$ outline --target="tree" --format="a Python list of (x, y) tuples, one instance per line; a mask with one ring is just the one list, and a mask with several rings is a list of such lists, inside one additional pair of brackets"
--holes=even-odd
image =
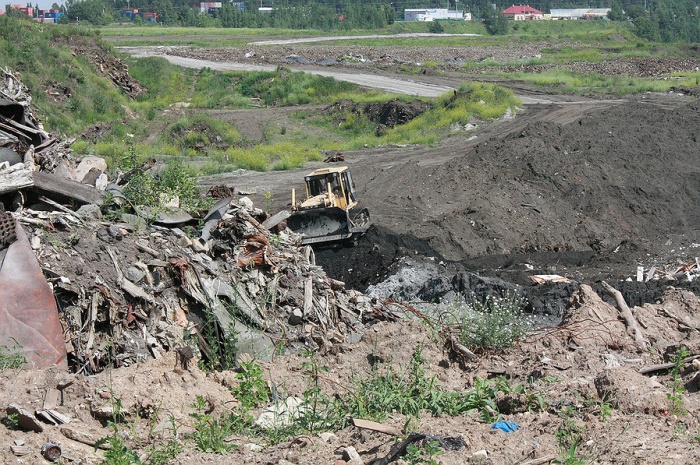
[(610, 9), (607, 15), (610, 20), (615, 21), (622, 21), (624, 18), (624, 14), (620, 0), (611, 0)]
[(428, 29), (429, 32), (434, 34), (443, 33), (444, 29), (440, 21), (432, 21), (429, 26)]
[(645, 17), (648, 18), (648, 13), (642, 5), (631, 4), (627, 7), (625, 11), (627, 16), (632, 19), (643, 18)]
[(484, 24), (488, 33), (492, 35), (504, 35), (508, 33), (510, 28), (507, 17), (499, 10), (488, 7), (484, 9)]
[[(178, 20), (178, 16), (174, 6), (169, 0), (157, 0), (152, 3), (152, 7), (154, 11), (158, 14), (158, 19), (163, 25), (172, 26), (177, 24)], [(230, 7), (230, 5), (226, 5), (226, 6)]]
[(108, 8), (107, 4), (102, 0), (84, 0), (82, 1), (74, 2), (69, 6), (65, 16), (70, 20), (83, 20), (95, 25), (104, 25), (110, 23), (113, 17), (105, 11), (111, 11), (111, 6)]

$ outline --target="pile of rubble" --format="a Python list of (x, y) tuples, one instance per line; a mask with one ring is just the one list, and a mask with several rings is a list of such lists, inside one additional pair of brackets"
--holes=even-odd
[[(108, 210), (117, 203), (129, 204), (122, 191), (133, 172), (119, 173), (110, 179), (105, 161), (96, 157), (72, 158), (68, 143), (46, 134), (30, 113), (28, 92), (10, 72), (3, 73), (0, 133), (5, 160), (0, 168), (0, 201), (4, 210), (0, 215), (0, 346), (20, 348), (33, 368), (59, 365), (77, 373), (93, 374), (109, 366), (124, 366), (160, 356), (173, 349), (187, 360), (200, 350), (204, 359), (217, 359), (225, 341), (235, 340), (237, 353), (249, 353), (260, 359), (299, 348), (332, 351), (339, 344), (360, 340), (364, 321), (375, 314), (370, 298), (345, 289), (344, 283), (330, 279), (316, 263), (310, 247), (299, 248), (300, 239), (245, 198), (227, 197), (219, 200), (204, 218), (193, 218), (188, 212), (169, 210), (154, 214), (135, 207), (129, 215)], [(182, 231), (198, 221), (205, 224), (200, 237), (190, 238)], [(148, 162), (139, 169), (147, 170), (154, 165)]]
[[(260, 46), (252, 44), (241, 47), (209, 48), (205, 49), (186, 46), (172, 46), (158, 48), (170, 55), (220, 62), (225, 61), (262, 64), (314, 64), (324, 66), (347, 66), (351, 67), (390, 66), (409, 64), (420, 65), (427, 62), (438, 63), (441, 69), (457, 71), (461, 70), (464, 63), (475, 62), (490, 62), (488, 69), (506, 72), (541, 72), (546, 70), (567, 68), (574, 72), (621, 76), (644, 77), (658, 77), (680, 72), (691, 72), (697, 70), (700, 62), (692, 59), (647, 57), (618, 58), (600, 63), (579, 62), (533, 65), (528, 64), (532, 59), (541, 57), (543, 51), (581, 45), (574, 42), (563, 42), (556, 44), (541, 42), (528, 44), (514, 43), (504, 46), (469, 46), (439, 47), (417, 46), (412, 47), (394, 46), (352, 46), (317, 44), (293, 44)], [(520, 64), (494, 68), (492, 63), (509, 63), (520, 62)], [(487, 69), (475, 68), (471, 72), (483, 72)]]

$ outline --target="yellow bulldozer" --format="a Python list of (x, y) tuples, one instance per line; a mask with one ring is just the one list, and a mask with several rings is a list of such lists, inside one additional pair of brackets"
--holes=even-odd
[(370, 225), (370, 217), (368, 209), (359, 207), (357, 195), (350, 171), (347, 166), (317, 169), (305, 176), (305, 200), (298, 201), (295, 189), (292, 190), (292, 214), (287, 220), (287, 226), (293, 231), (303, 236), (301, 244), (315, 244), (349, 240), (354, 242), (367, 231)]

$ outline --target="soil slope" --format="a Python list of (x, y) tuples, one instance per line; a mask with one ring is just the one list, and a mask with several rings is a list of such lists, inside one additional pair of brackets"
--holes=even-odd
[[(515, 281), (525, 279), (525, 262), (534, 266), (536, 271), (567, 273), (580, 280), (623, 279), (633, 275), (637, 265), (658, 266), (694, 258), (700, 239), (699, 183), (700, 179), (700, 106), (696, 100), (679, 94), (636, 96), (624, 102), (592, 104), (530, 105), (513, 119), (453, 138), (438, 148), (423, 149), (404, 148), (393, 153), (360, 156), (351, 168), (377, 228), (358, 249), (335, 249), (327, 253), (335, 258), (325, 265), (367, 270), (375, 275), (386, 265), (386, 254), (402, 256), (400, 249), (411, 249), (475, 271), (516, 267), (523, 272)], [(344, 278), (363, 286), (369, 278), (365, 275), (355, 278), (346, 272)], [(377, 251), (383, 251), (381, 267), (377, 267)]]

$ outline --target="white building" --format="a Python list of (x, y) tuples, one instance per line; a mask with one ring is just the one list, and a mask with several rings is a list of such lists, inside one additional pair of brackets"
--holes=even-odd
[(590, 19), (602, 18), (606, 17), (611, 8), (579, 8), (575, 9), (550, 9), (551, 19), (558, 20), (567, 20)]
[(404, 21), (408, 22), (411, 21), (423, 21), (446, 20), (471, 20), (471, 13), (465, 13), (461, 10), (435, 9), (404, 9)]

